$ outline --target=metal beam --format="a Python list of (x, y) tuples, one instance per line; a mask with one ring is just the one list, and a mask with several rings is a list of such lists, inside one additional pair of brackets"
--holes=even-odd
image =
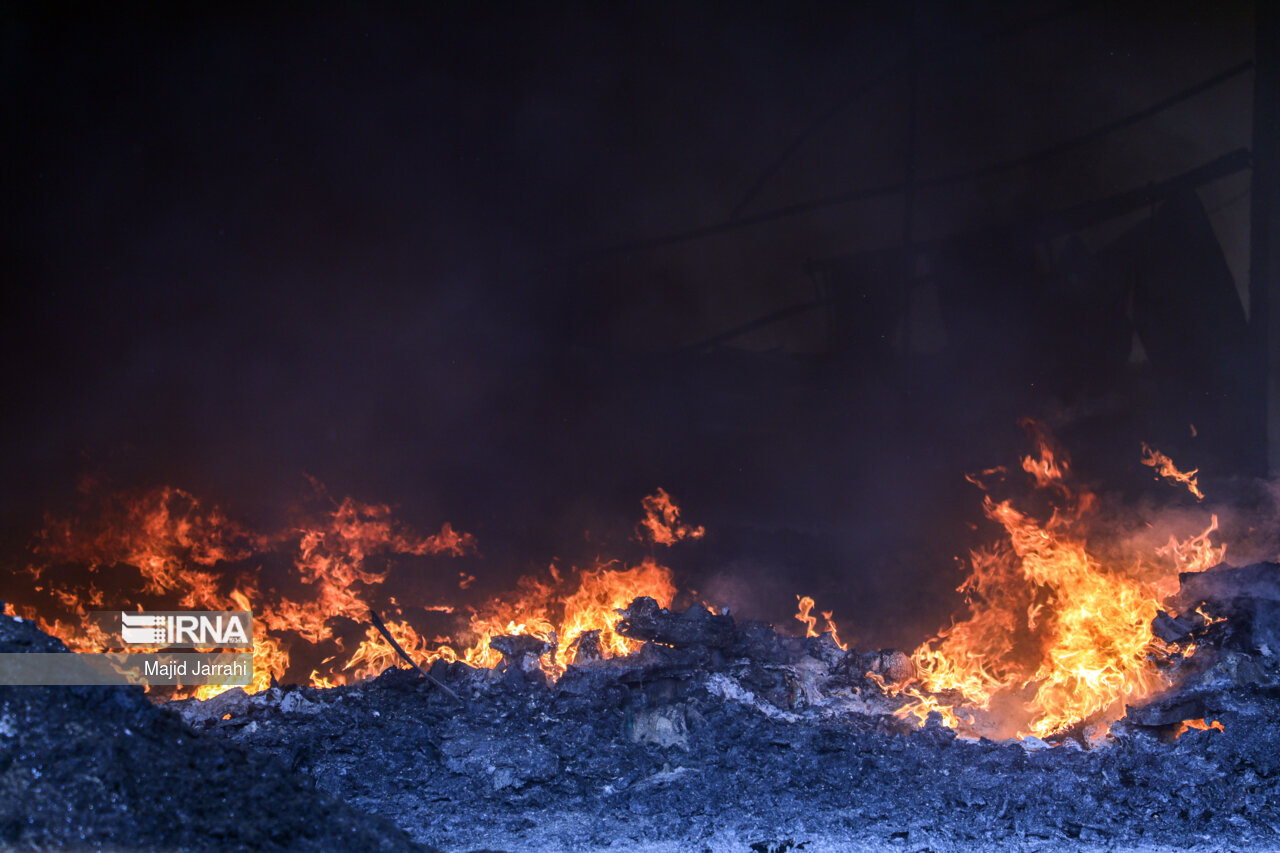
[(1257, 0), (1255, 9), (1256, 43), (1253, 130), (1253, 166), (1251, 191), (1250, 277), (1249, 284), (1251, 336), (1259, 379), (1254, 421), (1257, 425), (1260, 446), (1266, 454), (1259, 454), (1259, 473), (1280, 474), (1280, 327), (1274, 306), (1280, 302), (1280, 140), (1280, 5), (1268, 0)]

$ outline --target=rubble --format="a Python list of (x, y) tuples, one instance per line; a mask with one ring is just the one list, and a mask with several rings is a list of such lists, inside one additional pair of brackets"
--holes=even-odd
[(631, 722), (630, 735), (632, 742), (665, 748), (676, 747), (688, 751), (688, 719), (691, 712), (688, 705), (664, 705), (656, 708), (640, 710)]
[[(828, 638), (782, 638), (767, 625), (734, 622), (701, 609), (679, 615), (640, 600), (627, 611), (628, 629), (654, 639), (630, 658), (575, 663), (556, 683), (496, 681), (460, 665), (448, 668), (449, 686), (469, 699), (464, 709), (453, 707), (408, 670), (390, 670), (366, 686), (303, 692), (329, 704), (325, 713), (302, 719), (251, 709), (257, 728), (221, 726), (221, 736), (259, 749), (283, 752), (320, 787), (398, 822), (418, 840), (454, 849), (481, 846), (511, 850), (593, 849), (619, 845), (631, 849), (972, 849), (979, 847), (1078, 849), (1274, 849), (1280, 842), (1280, 694), (1270, 689), (1277, 662), (1259, 651), (1212, 645), (1229, 634), (1228, 622), (1184, 621), (1186, 635), (1203, 644), (1181, 688), (1136, 709), (1106, 737), (999, 742), (965, 740), (936, 722), (914, 731), (892, 716), (893, 703), (875, 683), (901, 684), (913, 675), (909, 658), (897, 651), (843, 652)], [(1206, 716), (1224, 729), (1173, 731), (1183, 720)]]
[[(281, 763), (277, 755), (219, 736), (224, 714), (238, 721), (257, 712), (284, 721), (304, 706), (290, 703), (277, 690), (251, 697), (236, 689), (204, 703), (187, 702), (182, 717), (166, 706), (155, 706), (137, 687), (0, 687), (0, 849), (248, 850), (325, 851), (340, 849), (382, 851), (428, 850), (388, 820), (358, 810), (315, 786), (313, 779)], [(66, 652), (65, 647), (28, 623), (0, 615), (0, 652)], [(206, 731), (195, 733), (183, 718)]]
[(1205, 607), (1218, 618), (1226, 618), (1230, 635), (1220, 638), (1223, 645), (1261, 652), (1269, 657), (1280, 649), (1280, 567), (1273, 563), (1261, 563), (1242, 567), (1220, 567), (1214, 571), (1180, 575), (1180, 591), (1171, 603), (1182, 612), (1195, 615), (1198, 608)]
[[(1198, 648), (1195, 655), (1173, 662), (1180, 684), (1130, 712), (1108, 732), (1082, 727), (1068, 736), (995, 742), (957, 736), (934, 716), (920, 729), (893, 717), (895, 702), (880, 686), (904, 684), (913, 676), (909, 658), (897, 651), (844, 652), (828, 637), (792, 638), (698, 608), (681, 615), (639, 600), (626, 612), (630, 630), (651, 634), (651, 641), (632, 656), (604, 660), (588, 653), (552, 682), (529, 668), (549, 646), (518, 636), (494, 639), (507, 661), (503, 676), (454, 663), (431, 668), (461, 699), (455, 701), (410, 669), (390, 669), (372, 681), (334, 689), (278, 688), (251, 696), (235, 689), (205, 702), (186, 700), (146, 712), (169, 733), (272, 762), (278, 783), (364, 812), (417, 843), (448, 849), (832, 850), (1113, 849), (1170, 850), (1277, 849), (1280, 838), (1280, 662), (1257, 642), (1258, 587), (1245, 583), (1228, 596), (1207, 595), (1187, 612), (1173, 607), (1161, 625)], [(1234, 568), (1186, 593), (1224, 589)], [(0, 715), (0, 732), (23, 731), (7, 707)], [(1217, 608), (1229, 599), (1234, 615), (1224, 618)], [(1206, 616), (1184, 617), (1203, 604)], [(1261, 569), (1238, 577), (1267, 578)]]
[(495, 636), (490, 642), (490, 647), (502, 654), (501, 670), (510, 682), (518, 684), (528, 681), (546, 682), (538, 662), (542, 655), (550, 653), (553, 649), (554, 645), (529, 635)]
[(726, 615), (715, 615), (705, 608), (695, 605), (679, 615), (662, 608), (650, 597), (639, 597), (622, 614), (617, 626), (618, 633), (629, 638), (653, 641), (676, 648), (702, 647), (707, 648), (720, 648), (731, 644), (734, 634), (732, 618)]

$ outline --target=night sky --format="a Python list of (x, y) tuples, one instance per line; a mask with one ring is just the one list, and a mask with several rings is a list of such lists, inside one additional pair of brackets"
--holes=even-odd
[[(1047, 149), (1143, 109), (1253, 58), (1252, 4), (1205, 3), (986, 3), (566, 6), (557, 4), (158, 4), (152, 7), (1, 3), (4, 127), (3, 529), (19, 540), (86, 475), (119, 487), (172, 482), (248, 515), (269, 515), (319, 477), (334, 491), (398, 504), (411, 520), (475, 530), (495, 562), (523, 570), (570, 551), (584, 529), (633, 525), (641, 496), (662, 485), (710, 532), (704, 553), (685, 558), (692, 580), (731, 597), (750, 585), (762, 614), (792, 607), (796, 582), (895, 641), (950, 610), (954, 565), (981, 513), (964, 471), (1011, 462), (1026, 448), (1016, 419), (1032, 415), (1085, 442), (1080, 465), (1138, 479), (1137, 441), (1181, 438), (1193, 460), (1237, 464), (1211, 442), (1198, 458), (1169, 379), (1083, 382), (1094, 326), (1034, 326), (1049, 296), (1026, 297), (1011, 257), (1067, 254), (1065, 236), (931, 256), (912, 267), (920, 276), (958, 274), (976, 283), (957, 298), (940, 283), (911, 289), (898, 325), (876, 326), (876, 307), (851, 309), (855, 343), (835, 346), (825, 310), (807, 310), (710, 347), (686, 348), (821, 293), (805, 263), (868, 251), (895, 253), (904, 239), (904, 195), (895, 192), (768, 215), (846, 192), (962, 174)], [(987, 226), (1028, 224), (1049, 213), (1168, 178), (1249, 144), (1252, 76), (1247, 68), (1181, 103), (1101, 137), (990, 174), (923, 187), (914, 195), (911, 240), (925, 242)], [(1237, 292), (1248, 274), (1248, 171), (1197, 188)], [(1151, 210), (1082, 228), (1071, 246), (1092, 258)], [(1146, 373), (1124, 327), (1114, 371)]]

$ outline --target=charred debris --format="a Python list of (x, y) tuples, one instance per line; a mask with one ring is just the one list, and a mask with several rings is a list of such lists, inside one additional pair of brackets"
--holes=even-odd
[[(277, 687), (252, 695), (235, 688), (210, 699), (152, 703), (136, 688), (0, 688), (0, 842), (14, 848), (131, 846), (146, 849), (508, 849), (791, 850), (873, 849), (952, 850), (998, 845), (1009, 849), (1275, 849), (1280, 835), (1280, 565), (1261, 564), (1190, 574), (1153, 626), (1161, 640), (1195, 650), (1164, 662), (1174, 687), (1126, 713), (1100, 741), (1069, 730), (1049, 740), (963, 738), (933, 717), (920, 727), (896, 714), (895, 686), (909, 682), (912, 664), (901, 652), (841, 650), (829, 635), (796, 639), (698, 607), (677, 614), (641, 597), (620, 615), (619, 633), (648, 642), (630, 657), (603, 659), (590, 633), (576, 640), (573, 662), (556, 681), (543, 674), (542, 655), (566, 653), (527, 635), (493, 639), (504, 661), (492, 670), (436, 661), (425, 675), (410, 668), (389, 669), (374, 680), (337, 688)], [(58, 647), (29, 623), (5, 618), (0, 633), (4, 652)]]

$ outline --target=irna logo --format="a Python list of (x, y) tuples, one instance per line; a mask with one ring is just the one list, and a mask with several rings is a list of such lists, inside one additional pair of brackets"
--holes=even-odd
[(251, 614), (247, 612), (134, 612), (120, 611), (121, 634), (125, 644), (138, 645), (250, 647), (252, 634)]

